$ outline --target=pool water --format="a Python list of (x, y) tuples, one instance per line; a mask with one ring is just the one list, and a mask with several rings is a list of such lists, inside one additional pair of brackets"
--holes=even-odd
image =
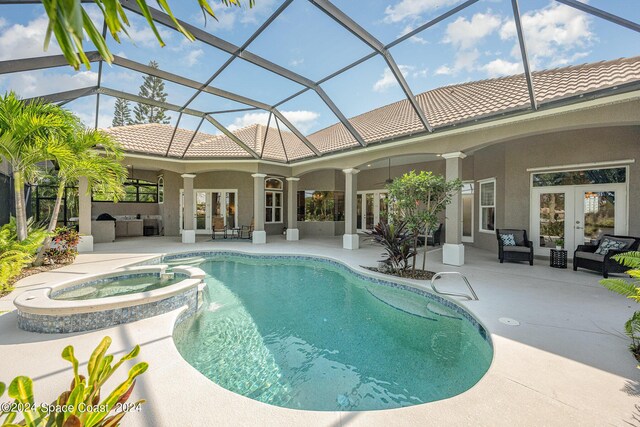
[(474, 326), (458, 312), (418, 294), (366, 281), (339, 267), (321, 261), (263, 259), (231, 256), (206, 261), (199, 265), (207, 274), (206, 307), (199, 315), (178, 325), (173, 336), (178, 349), (187, 361), (207, 377), (224, 388), (265, 403), (294, 409), (347, 411), (374, 410), (402, 407), (452, 397), (472, 387), (486, 372), (492, 360), (492, 347)]
[(140, 274), (133, 277), (121, 278), (117, 277), (91, 282), (61, 290), (52, 295), (52, 299), (61, 300), (84, 300), (118, 296), (150, 291), (177, 283), (185, 279), (186, 275), (180, 275), (176, 274), (173, 278), (167, 279), (160, 278), (158, 274), (151, 274)]

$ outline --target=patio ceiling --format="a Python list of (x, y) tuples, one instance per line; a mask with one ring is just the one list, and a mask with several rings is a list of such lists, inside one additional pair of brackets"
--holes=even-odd
[[(588, 93), (603, 90), (636, 90), (640, 79), (639, 60), (621, 64), (624, 69), (618, 73), (619, 80), (608, 86), (587, 84), (583, 90), (549, 95), (549, 86), (558, 83), (554, 78), (585, 78), (592, 73), (603, 73), (605, 67), (591, 67), (582, 73), (578, 70), (539, 72), (538, 76), (532, 71), (527, 48), (527, 39), (522, 26), (522, 14), (518, 0), (509, 0), (517, 35), (523, 74), (495, 80), (494, 86), (514, 85), (510, 92), (525, 95), (525, 99), (509, 100), (499, 107), (486, 109), (459, 106), (461, 113), (452, 120), (442, 118), (439, 100), (455, 90), (443, 88), (415, 94), (391, 50), (476, 4), (481, 0), (467, 0), (419, 25), (388, 43), (384, 43), (329, 0), (307, 0), (312, 5), (346, 31), (346, 35), (364, 45), (366, 54), (325, 77), (313, 79), (250, 51), (250, 47), (293, 4), (294, 0), (284, 0), (242, 44), (236, 44), (212, 34), (188, 22), (180, 22), (202, 44), (224, 53), (227, 59), (218, 67), (212, 68), (210, 76), (202, 81), (146, 65), (139, 61), (115, 54), (113, 69), (124, 69), (161, 78), (166, 82), (194, 91), (190, 97), (180, 100), (155, 101), (103, 84), (103, 60), (97, 52), (88, 52), (90, 61), (98, 64), (97, 84), (72, 90), (44, 94), (42, 98), (64, 105), (87, 96), (96, 96), (94, 125), (97, 129), (102, 97), (114, 97), (159, 107), (179, 113), (168, 134), (166, 144), (156, 147), (154, 155), (184, 158), (194, 146), (202, 146), (206, 141), (224, 143), (231, 141), (238, 146), (242, 157), (291, 163), (306, 158), (362, 148), (369, 144), (387, 141), (401, 136), (446, 131), (450, 126), (480, 119), (487, 120), (510, 113), (520, 113), (550, 106), (560, 98), (563, 103), (579, 101)], [(323, 87), (327, 83), (376, 58), (381, 59), (406, 99), (349, 119)], [(296, 90), (293, 94), (283, 93), (278, 101), (257, 100), (214, 85), (214, 81), (238, 62), (265, 71), (275, 78), (288, 80)], [(336, 123), (307, 136), (280, 111), (286, 103), (304, 98), (310, 93), (315, 94), (336, 119)], [(0, 61), (0, 75), (61, 67), (67, 65), (62, 54)], [(221, 115), (239, 112), (267, 112), (269, 117), (266, 129), (254, 126), (248, 131), (228, 129), (220, 119)], [(640, 24), (576, 0), (554, 0), (560, 3), (640, 34)], [(470, 94), (480, 103), (492, 84), (478, 81), (484, 85), (463, 84), (455, 89), (456, 93)], [(193, 104), (209, 95), (230, 101), (236, 108), (216, 109), (196, 108)], [(167, 28), (176, 31), (168, 15), (156, 9), (151, 9), (155, 21)], [(123, 8), (140, 16), (140, 8), (134, 0), (122, 0)], [(185, 133), (180, 126), (188, 117), (196, 118), (196, 129)], [(24, 5), (41, 3), (35, 0), (0, 0), (0, 5), (15, 4)], [(221, 135), (209, 135), (199, 130), (205, 122), (212, 125)], [(224, 158), (229, 156), (200, 150), (199, 157)], [(239, 150), (228, 150), (234, 158)], [(517, 92), (520, 84), (527, 91)], [(371, 122), (376, 123), (376, 130), (371, 130)], [(179, 149), (174, 147), (178, 139)]]

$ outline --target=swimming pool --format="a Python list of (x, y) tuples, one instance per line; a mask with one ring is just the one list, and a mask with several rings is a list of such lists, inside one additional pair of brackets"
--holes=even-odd
[(206, 272), (207, 291), (205, 307), (198, 315), (177, 325), (173, 336), (176, 346), (186, 361), (218, 385), (237, 393), (268, 404), (295, 409), (346, 411), (375, 410), (402, 407), (443, 399), (466, 391), (482, 377), (489, 367), (493, 353), (488, 334), (469, 313), (455, 303), (422, 291), (412, 292), (406, 286), (358, 275), (337, 262), (301, 257), (259, 257), (217, 254), (198, 265)]

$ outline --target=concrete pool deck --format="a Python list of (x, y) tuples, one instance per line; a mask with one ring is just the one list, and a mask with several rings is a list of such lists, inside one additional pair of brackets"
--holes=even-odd
[[(627, 348), (628, 340), (622, 334), (623, 325), (636, 308), (634, 302), (607, 291), (598, 284), (599, 276), (593, 272), (551, 269), (545, 260), (536, 260), (534, 267), (524, 263), (498, 263), (497, 254), (467, 247), (466, 265), (460, 268), (442, 265), (440, 250), (429, 252), (428, 267), (435, 271), (461, 271), (468, 277), (479, 297), (480, 301), (465, 301), (455, 298), (485, 324), (491, 334), (494, 346), (494, 360), (487, 374), (469, 391), (449, 399), (400, 409), (365, 412), (319, 412), (291, 410), (267, 405), (227, 391), (210, 381), (183, 360), (173, 344), (172, 331), (178, 311), (128, 324), (86, 333), (46, 335), (18, 330), (15, 311), (0, 316), (0, 381), (9, 382), (15, 375), (30, 375), (34, 380), (35, 402), (50, 402), (70, 383), (71, 366), (59, 356), (63, 348), (70, 344), (75, 345), (77, 357), (85, 364), (93, 348), (105, 334), (114, 338), (110, 352), (122, 355), (137, 343), (143, 347), (139, 359), (149, 362), (151, 368), (138, 380), (133, 398), (147, 399), (141, 413), (128, 414), (123, 425), (141, 426), (264, 425), (351, 426), (394, 425), (571, 426), (636, 425), (640, 372)], [(181, 244), (177, 238), (161, 237), (124, 239), (116, 243), (96, 244), (96, 252), (80, 255), (71, 266), (22, 279), (12, 294), (0, 299), (0, 311), (16, 310), (11, 302), (22, 291), (126, 265), (163, 253), (217, 249), (264, 253), (312, 254), (334, 258), (353, 266), (376, 265), (382, 249), (367, 243), (358, 251), (341, 250), (341, 237), (288, 242), (279, 236), (272, 236), (266, 245), (254, 245), (240, 241), (201, 241), (192, 245)], [(462, 282), (447, 278), (439, 281), (439, 289), (447, 291), (466, 291)], [(111, 388), (127, 374), (122, 367), (106, 387)], [(505, 317), (517, 320), (521, 326), (509, 326), (497, 320)]]

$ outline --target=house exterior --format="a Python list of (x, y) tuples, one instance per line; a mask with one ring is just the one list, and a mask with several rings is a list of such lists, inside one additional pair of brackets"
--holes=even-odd
[[(415, 96), (434, 131), (427, 131), (406, 99), (349, 119), (365, 143), (365, 147), (340, 123), (305, 137), (283, 129), (254, 125), (228, 134), (208, 135), (160, 124), (135, 125), (106, 129), (127, 151), (125, 162), (130, 170), (130, 188), (138, 197), (118, 204), (88, 199), (80, 187), (80, 233), (91, 236), (91, 220), (102, 213), (158, 218), (160, 234), (180, 237), (184, 243), (194, 242), (196, 234), (211, 235), (217, 217), (229, 228), (254, 224), (253, 242), (266, 243), (266, 235), (286, 234), (288, 240), (341, 235), (346, 249), (358, 249), (360, 232), (373, 227), (388, 206), (384, 182), (411, 170), (429, 170), (451, 179), (460, 178), (466, 184), (445, 212), (444, 262), (460, 266), (464, 261), (464, 244), (496, 251), (496, 228), (527, 228), (537, 255), (546, 256), (560, 237), (570, 254), (577, 245), (597, 239), (604, 233), (640, 236), (640, 164), (640, 57), (534, 72), (533, 79), (538, 108), (532, 111), (524, 75), (519, 75), (443, 87)], [(140, 196), (157, 185), (157, 199), (140, 201)], [(86, 249), (91, 249), (90, 239), (85, 239)]]

